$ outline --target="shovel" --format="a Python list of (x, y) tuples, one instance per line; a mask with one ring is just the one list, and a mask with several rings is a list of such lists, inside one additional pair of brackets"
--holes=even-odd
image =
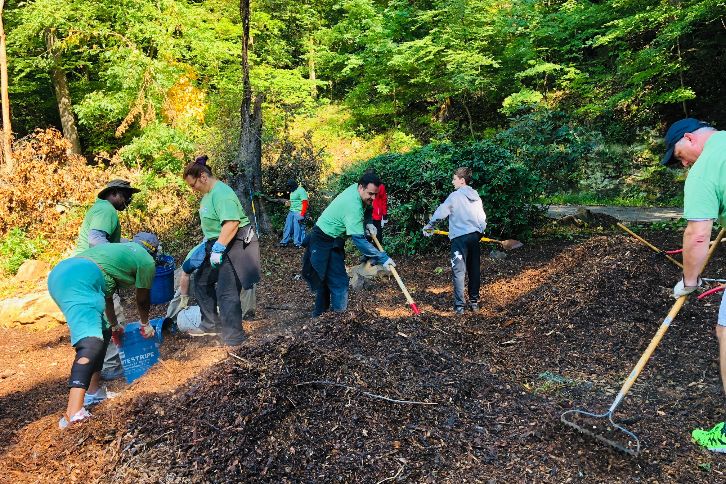
[[(494, 239), (486, 237), (483, 237), (479, 240), (482, 242), (492, 242), (501, 244), (502, 248), (506, 250), (511, 250), (519, 248), (524, 245), (521, 241), (513, 239), (501, 240)], [(434, 230), (433, 233), (439, 235), (448, 235), (447, 231), (438, 230)]]
[[(396, 280), (406, 299), (414, 314), (419, 316), (420, 311), (411, 296), (397, 272), (395, 267), (391, 267), (390, 270)], [(371, 237), (379, 251), (383, 251), (382, 247), (375, 235), (371, 234)]]
[[(613, 421), (613, 414), (632, 386), (685, 302), (688, 295), (679, 297), (672, 307), (648, 346), (631, 372), (607, 412), (600, 414), (593, 413), (578, 409), (566, 411), (561, 416), (561, 421), (565, 424), (572, 427), (585, 434), (589, 435), (630, 455), (636, 456), (640, 453), (641, 445), (639, 438), (632, 432)], [(703, 270), (726, 233), (726, 228), (722, 228), (710, 249), (702, 270)], [(614, 439), (616, 435), (627, 438), (625, 443)], [(606, 435), (599, 429), (603, 425), (610, 435)]]

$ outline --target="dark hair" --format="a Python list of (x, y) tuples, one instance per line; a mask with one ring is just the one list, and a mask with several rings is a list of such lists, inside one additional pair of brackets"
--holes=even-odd
[(378, 176), (372, 173), (364, 173), (360, 178), (358, 182), (359, 185), (365, 188), (371, 183), (378, 187), (380, 186), (382, 182)]
[(470, 168), (466, 167), (458, 167), (454, 172), (454, 173), (457, 177), (462, 178), (464, 179), (467, 185), (471, 183), (472, 179), (472, 172)]
[(366, 173), (371, 173), (369, 174), (377, 175), (376, 169), (373, 167), (369, 167), (363, 172)]
[(208, 155), (201, 155), (196, 157), (194, 161), (189, 163), (185, 168), (183, 175), (183, 178), (190, 176), (196, 179), (200, 177), (204, 173), (209, 176), (213, 176), (211, 170), (206, 164), (208, 160)]

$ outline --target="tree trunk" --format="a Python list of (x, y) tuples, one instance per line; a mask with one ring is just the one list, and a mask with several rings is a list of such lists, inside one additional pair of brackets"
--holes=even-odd
[(308, 55), (308, 59), (309, 79), (311, 82), (311, 95), (314, 99), (317, 98), (317, 86), (315, 82), (316, 81), (315, 60), (315, 49), (314, 40), (311, 36), (310, 41), (310, 46)]
[(257, 94), (254, 98), (254, 105), (249, 75), (249, 63), (248, 59), (250, 16), (250, 0), (240, 0), (240, 13), (243, 24), (242, 55), (243, 79), (243, 98), (240, 109), (241, 123), (241, 128), (236, 166), (236, 174), (231, 181), (234, 189), (240, 198), (246, 211), (256, 224), (259, 232), (263, 234), (271, 233), (271, 224), (266, 211), (265, 202), (259, 197), (253, 202), (253, 195), (257, 192), (262, 192), (261, 143), (262, 121), (262, 103), (265, 97), (261, 94)]
[(53, 61), (53, 66), (51, 69), (51, 77), (58, 105), (63, 134), (66, 139), (71, 143), (71, 153), (81, 155), (81, 147), (72, 106), (68, 84), (65, 72), (61, 66), (61, 56), (57, 49), (55, 49), (56, 39), (54, 29), (48, 29), (45, 33), (45, 37), (46, 45)]
[(12, 152), (12, 129), (10, 115), (10, 110), (8, 88), (7, 55), (6, 52), (6, 38), (4, 30), (4, 24), (2, 16), (4, 7), (4, 0), (0, 0), (0, 97), (2, 105), (2, 149), (6, 170), (11, 171), (13, 167)]

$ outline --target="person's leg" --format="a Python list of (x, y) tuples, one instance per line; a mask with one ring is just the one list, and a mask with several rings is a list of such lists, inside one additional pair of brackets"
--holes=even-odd
[(327, 281), (322, 281), (318, 287), (316, 291), (316, 296), (314, 309), (312, 314), (313, 318), (319, 316), (325, 312), (330, 308), (331, 296), (330, 290), (327, 284)]
[(221, 326), (221, 321), (217, 306), (217, 294), (215, 288), (218, 277), (218, 270), (212, 268), (207, 260), (193, 275), (192, 280), (190, 285), (200, 309), (202, 316), (202, 322), (200, 327), (206, 330), (215, 331)]
[(284, 228), (283, 233), (283, 237), (280, 242), (281, 246), (282, 245), (288, 244), (291, 240), (293, 234), (294, 214), (293, 212), (288, 212), (286, 219)]
[(333, 250), (331, 252), (326, 275), (326, 282), (330, 291), (330, 307), (333, 312), (342, 312), (347, 309), (348, 299), (349, 278), (345, 269), (345, 253), (341, 250)]
[(454, 294), (454, 309), (458, 312), (463, 311), (465, 304), (464, 288), (465, 284), (466, 266), (465, 262), (466, 250), (465, 236), (460, 236), (451, 240), (450, 260), (452, 271), (452, 278)]
[(301, 217), (299, 213), (293, 213), (293, 242), (296, 247), (301, 247), (305, 236), (305, 232), (301, 222), (303, 217)]
[(216, 297), (219, 307), (219, 312), (221, 324), (221, 335), (223, 343), (228, 346), (236, 346), (241, 344), (246, 338), (242, 325), (242, 310), (241, 306), (240, 295), (242, 288), (239, 280), (235, 273), (231, 262), (228, 258), (219, 268), (219, 274), (216, 289)]
[(99, 373), (96, 371), (103, 363), (103, 358), (105, 350), (104, 338), (94, 337), (86, 337), (79, 340), (74, 346), (76, 354), (71, 370), (69, 382), (69, 396), (66, 413), (67, 420), (75, 415), (84, 407), (84, 398), (87, 391), (94, 393), (98, 390)]
[(478, 308), (479, 295), (481, 282), (480, 269), (480, 262), (481, 246), (479, 240), (481, 236), (477, 231), (477, 233), (469, 234), (468, 251), (466, 258), (466, 269), (468, 277), (468, 294), (470, 305)]
[[(123, 375), (123, 368), (121, 362), (118, 347), (111, 340), (107, 346), (102, 368), (100, 369), (103, 379), (108, 380), (119, 378)], [(124, 310), (118, 293), (114, 293), (113, 296), (114, 310), (118, 322), (123, 326), (126, 322)]]

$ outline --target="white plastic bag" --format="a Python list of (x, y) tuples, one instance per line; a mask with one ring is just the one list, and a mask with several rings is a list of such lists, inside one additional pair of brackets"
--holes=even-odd
[(199, 306), (190, 306), (177, 313), (176, 320), (178, 330), (184, 332), (189, 332), (194, 330), (198, 330), (201, 324), (201, 312)]

